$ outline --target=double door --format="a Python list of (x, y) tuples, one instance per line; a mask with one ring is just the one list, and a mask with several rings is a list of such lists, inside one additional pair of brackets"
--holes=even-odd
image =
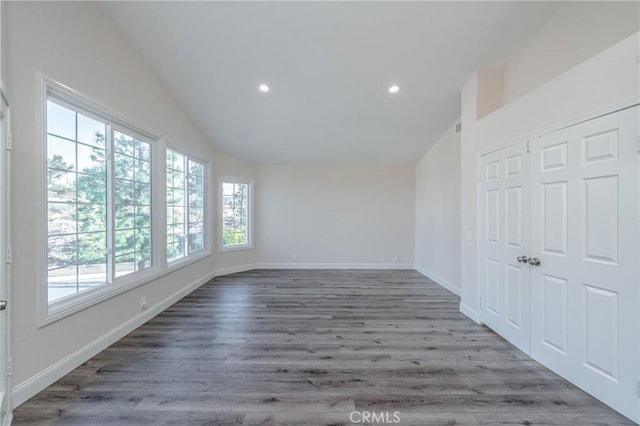
[(635, 421), (640, 421), (640, 268), (640, 246), (639, 107), (635, 106), (510, 146), (483, 156), (481, 161), (479, 267), (482, 321), (533, 358)]

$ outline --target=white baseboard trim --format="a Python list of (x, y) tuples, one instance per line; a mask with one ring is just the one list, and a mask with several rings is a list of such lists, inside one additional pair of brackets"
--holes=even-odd
[(407, 263), (302, 263), (296, 262), (294, 263), (255, 263), (253, 269), (401, 269), (399, 270), (413, 269), (413, 264)]
[(419, 265), (415, 264), (414, 267), (415, 270), (433, 281), (456, 295), (460, 297), (461, 293), (460, 287), (454, 285), (448, 281), (438, 275), (431, 272), (424, 268)]
[(81, 348), (16, 386), (12, 390), (12, 408), (17, 407), (94, 356), (119, 340), (162, 312), (181, 299), (215, 277), (215, 273), (212, 272), (191, 283), (160, 302), (113, 329)]
[(478, 311), (461, 302), (460, 305), (460, 312), (461, 312), (472, 320), (478, 324), (482, 324), (479, 313)]
[(222, 268), (219, 268), (215, 270), (215, 276), (222, 276), (236, 273), (243, 272), (251, 270), (256, 269), (254, 264), (243, 264), (245, 265), (240, 265)]

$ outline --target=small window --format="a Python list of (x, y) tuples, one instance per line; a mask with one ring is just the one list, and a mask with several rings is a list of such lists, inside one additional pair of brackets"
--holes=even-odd
[(167, 149), (166, 161), (167, 167), (166, 199), (167, 203), (167, 261), (171, 262), (205, 250), (205, 164), (173, 149)]
[(227, 250), (252, 248), (251, 229), (251, 196), (252, 184), (249, 180), (234, 178), (223, 178), (221, 182), (221, 250)]

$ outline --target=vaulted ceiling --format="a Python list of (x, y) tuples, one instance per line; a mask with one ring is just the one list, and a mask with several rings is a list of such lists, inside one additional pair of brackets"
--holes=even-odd
[[(218, 149), (248, 160), (263, 163), (368, 164), (410, 164), (415, 162), (459, 116), (461, 87), (474, 70), (505, 64), (559, 8), (560, 2), (511, 2), (107, 2), (100, 6), (154, 70), (203, 132)], [(395, 83), (400, 89), (397, 94), (388, 94), (388, 88)], [(258, 90), (259, 84), (267, 84), (271, 90), (265, 94)]]

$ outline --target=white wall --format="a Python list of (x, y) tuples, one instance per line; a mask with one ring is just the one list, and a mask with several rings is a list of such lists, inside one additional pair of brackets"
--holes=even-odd
[(5, 57), (7, 53), (7, 24), (6, 1), (0, 0), (0, 81), (4, 82), (4, 78), (6, 78), (6, 67), (7, 65)]
[(604, 1), (602, 2), (568, 2), (559, 9), (546, 25), (542, 27), (536, 35), (506, 66), (504, 77), (504, 101), (507, 103), (528, 92), (629, 36), (640, 30), (640, 2), (622, 2)]
[[(215, 269), (254, 263), (253, 251), (216, 255), (201, 261), (42, 328), (37, 327), (36, 290), (43, 285), (41, 271), (44, 267), (36, 258), (43, 233), (42, 212), (47, 210), (42, 204), (39, 191), (38, 154), (41, 128), (37, 121), (38, 101), (38, 73), (43, 73), (145, 126), (213, 159), (212, 188), (216, 188), (218, 173), (253, 177), (253, 165), (215, 152), (167, 91), (94, 4), (86, 2), (64, 3), (12, 2), (4, 5), (9, 16), (8, 83), (13, 103), (13, 196), (12, 211), (14, 244), (11, 312), (12, 325), (13, 386), (18, 392), (17, 403), (56, 377), (48, 368), (60, 361), (63, 368), (67, 368), (89, 352), (71, 360), (66, 358), (107, 333), (140, 316), (140, 296), (146, 296), (152, 312), (166, 299), (193, 283), (210, 276)], [(211, 196), (217, 201), (215, 191)]]
[(461, 135), (455, 133), (455, 123), (445, 133), (429, 150), (416, 165), (415, 174), (415, 264), (417, 270), (455, 293), (460, 295), (460, 185), (461, 171), (460, 166), (461, 144)]
[[(481, 119), (477, 121), (477, 72), (462, 89), (462, 121), (464, 130), (462, 136), (462, 298), (461, 309), (473, 318), (477, 319), (477, 309), (479, 305), (479, 295), (477, 281), (477, 199), (477, 163), (479, 155), (502, 146), (517, 137), (525, 137), (531, 133), (571, 119), (578, 118), (599, 109), (640, 95), (640, 63), (638, 56), (640, 45), (640, 33), (636, 33), (606, 50)], [(469, 231), (471, 237), (468, 241), (464, 234)]]
[(260, 263), (275, 264), (286, 264), (293, 267), (308, 264), (320, 264), (373, 266), (409, 267), (413, 264), (414, 228), (414, 166), (284, 166), (262, 166), (259, 171), (255, 202), (257, 211), (256, 232), (257, 256)]

